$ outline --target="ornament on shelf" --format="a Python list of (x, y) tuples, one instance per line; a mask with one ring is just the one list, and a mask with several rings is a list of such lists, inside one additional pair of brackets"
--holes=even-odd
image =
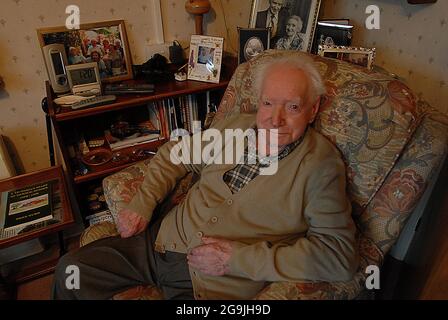
[(196, 34), (199, 35), (203, 35), (203, 27), (202, 29), (203, 21), (203, 15), (209, 12), (211, 8), (211, 4), (210, 4), (209, 0), (187, 0), (185, 4), (185, 8), (187, 12), (194, 15), (195, 16), (195, 20)]

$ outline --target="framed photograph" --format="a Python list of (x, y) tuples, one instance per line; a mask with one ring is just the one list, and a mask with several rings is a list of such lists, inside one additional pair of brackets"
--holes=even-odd
[(319, 45), (318, 50), (318, 55), (325, 57), (335, 58), (341, 60), (349, 62), (357, 65), (365, 67), (370, 70), (373, 66), (374, 61), (376, 52), (375, 48), (350, 47), (342, 46), (335, 46)]
[(332, 20), (318, 21), (315, 34), (312, 52), (313, 54), (317, 54), (319, 44), (320, 45), (347, 46), (351, 46), (353, 30), (353, 25), (350, 25), (348, 19), (341, 19), (337, 20)]
[(239, 39), (238, 58), (238, 64), (246, 62), (252, 59), (258, 55), (265, 50), (269, 49), (270, 45), (270, 28), (238, 28)]
[(132, 64), (124, 20), (117, 20), (115, 21), (110, 21), (86, 24), (82, 24), (79, 30), (68, 30), (65, 26), (41, 29), (37, 30), (39, 40), (42, 48), (51, 44), (63, 44), (66, 52), (68, 66), (72, 65), (97, 62), (102, 82), (111, 82), (132, 79)]
[(321, 0), (253, 0), (249, 25), (250, 28), (271, 28), (270, 48), (282, 50), (296, 50), (310, 52), (312, 48), (313, 39), (320, 7)]
[(223, 47), (223, 43), (224, 39), (219, 37), (192, 35), (190, 43), (190, 50), (188, 64), (188, 79), (215, 83), (219, 83), (221, 70)]

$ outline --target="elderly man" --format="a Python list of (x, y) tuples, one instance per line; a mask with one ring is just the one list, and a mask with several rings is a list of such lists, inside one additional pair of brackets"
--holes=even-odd
[(285, 33), (285, 26), (286, 20), (289, 14), (286, 8), (283, 7), (284, 0), (269, 0), (269, 9), (262, 11), (258, 11), (256, 19), (256, 28), (266, 28), (271, 27), (271, 38), (276, 39), (283, 36)]
[[(344, 164), (334, 146), (310, 127), (318, 111), (319, 97), (324, 91), (322, 81), (312, 62), (302, 55), (273, 61), (258, 69), (255, 82), (258, 89), (259, 102), (257, 114), (243, 114), (217, 122), (215, 128), (221, 132), (225, 129), (244, 129), (254, 128), (275, 132), (276, 139), (266, 139), (265, 153), (258, 152), (257, 161), (243, 161), (238, 164), (201, 163), (174, 165), (169, 156), (176, 142), (166, 143), (151, 161), (145, 178), (138, 192), (119, 214), (118, 227), (121, 237), (102, 239), (64, 256), (57, 267), (53, 294), (55, 298), (99, 299), (108, 298), (128, 288), (144, 284), (152, 284), (161, 288), (166, 299), (251, 299), (270, 282), (307, 280), (344, 281), (351, 279), (357, 267), (355, 244), (355, 227), (351, 218), (351, 207), (346, 195)], [(190, 190), (184, 201), (159, 220), (149, 224), (154, 209), (174, 187), (177, 181), (191, 171), (199, 173), (201, 178)], [(65, 288), (66, 268), (71, 264), (80, 268), (80, 290), (69, 290)], [(260, 175), (265, 157), (276, 160), (279, 169), (273, 175)], [(191, 152), (202, 152), (204, 147), (197, 149), (193, 147)]]

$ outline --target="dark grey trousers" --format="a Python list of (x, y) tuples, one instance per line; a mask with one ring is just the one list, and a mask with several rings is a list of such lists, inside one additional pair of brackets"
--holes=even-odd
[[(139, 285), (154, 285), (161, 289), (165, 299), (194, 299), (192, 285), (185, 254), (172, 252), (160, 253), (153, 250), (156, 237), (159, 230), (161, 220), (158, 220), (140, 234), (130, 238), (123, 239), (119, 237), (107, 238), (92, 242), (76, 251), (68, 253), (60, 259), (56, 268), (52, 292), (52, 299), (110, 299), (116, 294)], [(78, 266), (80, 273), (79, 289), (67, 289), (66, 280), (72, 273), (66, 273), (68, 265)]]

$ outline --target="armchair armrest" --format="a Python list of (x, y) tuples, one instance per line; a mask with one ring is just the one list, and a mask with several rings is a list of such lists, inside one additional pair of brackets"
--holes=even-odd
[(352, 280), (344, 282), (303, 281), (295, 282), (276, 282), (269, 285), (256, 296), (254, 300), (349, 300), (359, 297), (365, 288), (365, 282), (368, 275), (365, 272), (367, 266), (374, 265), (381, 266), (383, 262), (384, 257), (380, 249), (376, 246), (374, 242), (358, 233), (357, 235), (358, 251), (360, 254), (360, 262), (359, 267)]
[[(84, 231), (80, 239), (80, 246), (84, 246), (91, 242), (107, 237), (119, 235), (115, 224), (119, 212), (123, 207), (124, 204), (129, 203), (143, 181), (150, 159), (137, 163), (110, 176), (106, 177), (103, 181), (103, 186), (105, 198), (110, 211), (115, 223), (105, 222), (91, 226)], [(197, 181), (197, 176), (190, 173), (180, 180), (171, 194), (156, 209), (159, 213), (164, 214), (184, 199), (189, 189)]]
[[(104, 179), (103, 184), (104, 193), (107, 204), (115, 221), (118, 213), (123, 207), (123, 205), (130, 202), (132, 198), (138, 190), (144, 179), (150, 159), (137, 163), (127, 168)], [(169, 211), (173, 207), (183, 201), (190, 187), (198, 180), (198, 176), (192, 173), (189, 173), (178, 182), (175, 188), (157, 208), (157, 211), (163, 214)]]
[(145, 176), (150, 159), (137, 163), (114, 174), (107, 177), (103, 180), (103, 186), (105, 198), (109, 209), (115, 221), (117, 221), (117, 216), (125, 203), (129, 203), (143, 181)]

